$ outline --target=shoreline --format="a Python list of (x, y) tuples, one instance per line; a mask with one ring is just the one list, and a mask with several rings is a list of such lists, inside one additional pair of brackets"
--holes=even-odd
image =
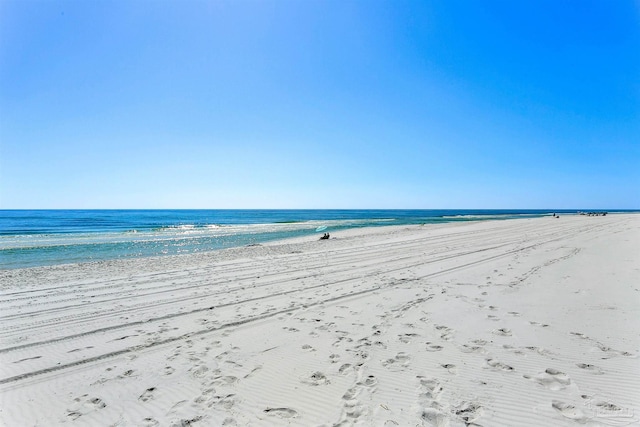
[[(292, 211), (270, 211), (256, 210), (247, 218), (229, 216), (229, 211), (158, 211), (150, 216), (148, 211), (108, 211), (109, 215), (91, 215), (86, 211), (44, 211), (16, 211), (34, 214), (35, 218), (27, 219), (19, 215), (0, 217), (0, 221), (6, 228), (1, 231), (2, 239), (0, 250), (3, 259), (2, 270), (117, 259), (132, 259), (169, 255), (201, 253), (253, 244), (260, 244), (300, 236), (311, 236), (325, 226), (330, 233), (347, 229), (390, 225), (429, 224), (481, 220), (497, 220), (549, 216), (551, 212), (535, 210), (524, 211), (494, 210), (386, 210), (343, 211), (325, 210), (312, 214), (308, 210)], [(83, 224), (75, 227), (69, 224)], [(112, 224), (105, 227), (104, 222)]]
[(325, 241), (302, 237), (202, 253), (1, 270), (2, 285), (0, 351), (0, 421), (5, 425), (112, 425), (119, 422), (128, 425), (369, 425), (567, 425), (640, 421), (640, 335), (640, 215), (617, 214), (604, 217), (570, 216), (428, 225), (399, 225), (341, 230)]
[[(306, 235), (281, 238), (277, 238), (256, 243), (248, 244), (240, 244), (236, 246), (217, 248), (181, 254), (175, 254), (121, 257), (82, 261), (78, 262), (57, 263), (29, 266), (0, 268), (0, 272), (18, 270), (57, 267), (66, 267), (74, 265), (89, 264), (98, 264), (116, 262), (134, 262), (137, 260), (170, 259), (171, 257), (208, 256), (214, 253), (245, 248), (264, 246), (269, 246), (298, 243), (312, 241), (317, 237), (322, 235), (319, 231), (314, 233)], [(356, 235), (371, 233), (375, 234), (375, 230), (399, 227), (403, 228), (410, 227), (443, 227), (468, 224), (468, 223), (502, 221), (511, 221), (544, 218), (548, 218), (552, 213), (537, 217), (529, 217), (530, 214), (519, 214), (525, 217), (493, 218), (482, 218), (457, 221), (437, 222), (429, 222), (417, 224), (397, 224), (360, 226), (348, 228), (341, 228), (334, 230), (322, 230), (329, 231), (333, 236), (352, 235), (355, 230)], [(609, 215), (633, 215), (637, 213), (620, 212), (622, 213), (613, 212)], [(582, 214), (578, 213), (564, 213), (561, 215), (569, 217)], [(363, 233), (359, 233), (363, 230), (368, 230)]]
[[(161, 263), (161, 261), (167, 261), (171, 263), (177, 263), (172, 258), (190, 257), (199, 258), (209, 258), (220, 252), (241, 250), (259, 247), (276, 246), (314, 242), (321, 236), (321, 231), (313, 234), (269, 240), (258, 243), (246, 244), (224, 248), (214, 249), (182, 254), (175, 254), (129, 257), (115, 258), (77, 262), (10, 268), (0, 268), (0, 273), (7, 271), (57, 268), (68, 268), (72, 266), (93, 265), (100, 265), (116, 263), (133, 263), (147, 260), (152, 263)], [(431, 227), (435, 228), (467, 224), (476, 222), (499, 221), (516, 221), (530, 218), (511, 218), (507, 219), (485, 219), (418, 224), (396, 224), (356, 227), (335, 230), (327, 230), (332, 234), (334, 241), (337, 236), (348, 236), (384, 234), (384, 230), (392, 230), (396, 228), (408, 229), (414, 227)]]

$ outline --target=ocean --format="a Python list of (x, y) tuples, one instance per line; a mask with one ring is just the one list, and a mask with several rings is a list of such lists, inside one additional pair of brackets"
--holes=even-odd
[(554, 213), (574, 213), (578, 211), (526, 210), (0, 210), (0, 269), (10, 269), (107, 260), (196, 253), (254, 244), (292, 237), (319, 235), (349, 228), (394, 225), (443, 223), (456, 221), (489, 220), (542, 216)]

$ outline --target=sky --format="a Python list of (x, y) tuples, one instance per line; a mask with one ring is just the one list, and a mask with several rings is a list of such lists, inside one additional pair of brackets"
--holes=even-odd
[(185, 208), (333, 208), (640, 209), (640, 1), (472, 0), (340, 0), (139, 1), (103, 0), (89, 1), (1, 0), (0, 5), (0, 209)]

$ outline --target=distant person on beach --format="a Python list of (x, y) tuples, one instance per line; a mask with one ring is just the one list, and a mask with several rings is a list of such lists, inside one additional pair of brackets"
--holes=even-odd
[(330, 237), (329, 233), (324, 233), (324, 234), (321, 238), (320, 236), (320, 240), (325, 240), (330, 238)]

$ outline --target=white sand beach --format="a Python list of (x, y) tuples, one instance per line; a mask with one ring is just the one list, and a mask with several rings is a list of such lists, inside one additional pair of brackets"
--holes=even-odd
[(314, 237), (201, 254), (0, 271), (0, 426), (98, 425), (103, 426), (568, 426), (622, 426), (640, 423), (640, 215), (621, 214), (602, 217), (575, 216), (362, 229), (333, 233), (328, 241)]

